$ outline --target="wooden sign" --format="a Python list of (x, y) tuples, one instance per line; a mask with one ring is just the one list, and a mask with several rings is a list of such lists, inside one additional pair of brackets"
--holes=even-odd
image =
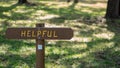
[(8, 28), (6, 32), (6, 38), (11, 39), (36, 39), (36, 68), (45, 68), (45, 62), (44, 64), (45, 60), (44, 61), (45, 57), (44, 59), (45, 56), (45, 39), (54, 39), (52, 40), (57, 39), (71, 39), (73, 36), (73, 30), (70, 28), (44, 28), (44, 24), (36, 24), (36, 28)]
[(6, 32), (6, 37), (9, 39), (35, 39), (39, 37), (39, 38), (44, 39), (71, 39), (73, 36), (73, 32), (71, 28), (8, 28)]

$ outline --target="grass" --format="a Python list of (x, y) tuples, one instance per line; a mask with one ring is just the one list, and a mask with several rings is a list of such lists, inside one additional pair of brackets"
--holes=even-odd
[(106, 22), (102, 22), (101, 19), (105, 14), (106, 7), (106, 1), (93, 1), (95, 2), (89, 1), (81, 1), (77, 4), (67, 3), (63, 1), (60, 2), (56, 1), (37, 1), (37, 6), (17, 5), (15, 0), (12, 0), (7, 2), (5, 1), (1, 1), (0, 4), (0, 68), (34, 68), (35, 66), (36, 57), (35, 52), (35, 41), (33, 40), (16, 40), (6, 39), (5, 36), (5, 32), (8, 27), (35, 27), (36, 22), (37, 23), (45, 23), (46, 27), (69, 27), (73, 29), (74, 31), (74, 37), (70, 40), (55, 40), (57, 41), (50, 40), (46, 40), (45, 57), (45, 64), (46, 68), (119, 68), (120, 66), (120, 30), (119, 26), (120, 26), (119, 20), (106, 20)]

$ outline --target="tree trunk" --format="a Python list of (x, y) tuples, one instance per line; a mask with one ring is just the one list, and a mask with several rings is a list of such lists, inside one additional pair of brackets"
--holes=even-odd
[(28, 3), (28, 1), (26, 0), (19, 0), (18, 2), (19, 4)]
[(74, 3), (78, 3), (78, 0), (74, 0)]
[(118, 10), (119, 16), (120, 18), (120, 0), (119, 1), (119, 6), (118, 4), (119, 8), (118, 6), (119, 12)]
[(67, 0), (67, 2), (70, 2), (72, 0)]
[(120, 4), (120, 0), (108, 0), (107, 9), (105, 17), (108, 18), (119, 18), (120, 14), (120, 8), (119, 10)]
[[(74, 3), (78, 3), (78, 0), (74, 0)], [(72, 0), (67, 0), (67, 2), (70, 2)]]

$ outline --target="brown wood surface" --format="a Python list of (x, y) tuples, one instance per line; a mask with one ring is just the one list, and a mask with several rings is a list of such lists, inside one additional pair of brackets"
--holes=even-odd
[[(40, 37), (42, 38), (40, 39), (54, 39), (52, 40), (57, 39), (71, 39), (73, 36), (73, 30), (70, 28), (42, 28), (39, 27), (35, 28), (8, 28), (6, 32), (6, 38), (11, 39), (36, 39), (38, 37), (37, 35), (38, 31), (41, 31), (43, 33), (44, 32), (44, 35), (43, 36), (38, 36)], [(54, 31), (56, 36), (58, 37), (52, 37), (54, 36), (48, 37), (47, 34), (49, 33), (45, 32), (44, 31)], [(30, 35), (29, 33), (30, 36), (28, 38), (27, 34), (26, 36), (22, 36), (21, 38), (21, 31), (29, 31)], [(31, 36), (32, 32), (34, 34), (32, 35), (36, 35), (35, 36)], [(54, 32), (52, 32), (52, 33), (53, 33)]]
[[(45, 40), (38, 37), (36, 40), (36, 68), (45, 68)], [(36, 24), (36, 27), (44, 27), (44, 24)], [(42, 49), (38, 49), (38, 45), (41, 45), (42, 47)]]

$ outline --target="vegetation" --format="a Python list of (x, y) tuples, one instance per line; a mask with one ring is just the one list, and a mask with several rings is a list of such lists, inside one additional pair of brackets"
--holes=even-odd
[(46, 27), (69, 27), (73, 29), (74, 31), (74, 37), (70, 40), (64, 41), (66, 40), (58, 40), (54, 41), (52, 40), (48, 40), (46, 41), (45, 56), (45, 64), (46, 68), (120, 68), (120, 21), (118, 20), (106, 20), (106, 22), (105, 23), (105, 19), (101, 19), (105, 14), (106, 10), (106, 6), (107, 2), (103, 0), (104, 1), (92, 1), (94, 0), (86, 1), (82, 1), (84, 0), (78, 1), (80, 2), (76, 4), (71, 2), (72, 3), (68, 3), (65, 1), (41, 1), (37, 0), (37, 1), (33, 3), (37, 3), (37, 6), (33, 6), (22, 4), (24, 5), (18, 5), (16, 0), (10, 0), (6, 2), (6, 0), (4, 0), (0, 2), (0, 68), (34, 68), (35, 66), (35, 61), (36, 57), (35, 50), (35, 40), (16, 40), (6, 39), (5, 36), (5, 32), (8, 27), (35, 27), (36, 22), (37, 23), (45, 23)]

